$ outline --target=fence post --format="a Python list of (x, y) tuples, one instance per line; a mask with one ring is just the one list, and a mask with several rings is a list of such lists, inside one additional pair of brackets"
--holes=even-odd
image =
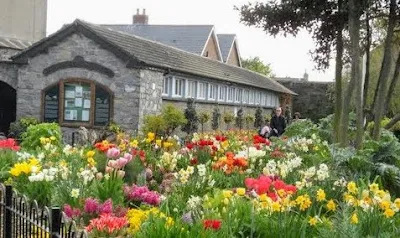
[(72, 136), (71, 140), (71, 144), (74, 148), (75, 144), (75, 132), (72, 132), (72, 133), (71, 137)]
[(12, 196), (13, 192), (12, 190), (12, 186), (8, 185), (6, 186), (5, 201), (5, 206), (4, 227), (4, 237), (7, 238), (12, 238), (12, 210), (11, 212), (12, 206)]
[(61, 223), (62, 219), (61, 214), (61, 209), (58, 207), (54, 207), (53, 209), (52, 207), (51, 218), (51, 238), (59, 238), (60, 236)]

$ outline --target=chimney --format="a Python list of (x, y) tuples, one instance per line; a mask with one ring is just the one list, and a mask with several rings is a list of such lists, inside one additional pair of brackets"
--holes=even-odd
[(142, 14), (139, 13), (139, 9), (137, 9), (136, 15), (133, 16), (133, 24), (140, 24), (147, 25), (148, 23), (148, 16), (146, 15), (146, 11), (144, 8)]

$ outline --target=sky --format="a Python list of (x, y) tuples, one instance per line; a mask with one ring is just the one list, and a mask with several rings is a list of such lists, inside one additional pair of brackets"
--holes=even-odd
[(246, 26), (240, 22), (239, 12), (234, 10), (234, 6), (240, 6), (252, 0), (128, 0), (48, 0), (48, 7), (47, 34), (53, 33), (66, 24), (73, 22), (76, 18), (97, 24), (132, 24), (132, 16), (136, 13), (136, 9), (146, 9), (146, 13), (149, 17), (149, 24), (183, 24), (214, 25), (217, 34), (232, 33), (237, 35), (240, 53), (242, 58), (258, 56), (265, 63), (269, 63), (276, 77), (290, 77), (301, 78), (306, 71), (311, 81), (334, 81), (334, 65), (324, 72), (314, 70), (315, 65), (312, 61), (309, 53), (314, 47), (314, 43), (311, 38), (306, 32), (302, 32), (295, 37), (270, 36), (258, 28)]

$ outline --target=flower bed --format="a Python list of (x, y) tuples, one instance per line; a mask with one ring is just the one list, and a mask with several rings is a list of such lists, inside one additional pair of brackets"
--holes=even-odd
[(91, 147), (75, 148), (67, 145), (61, 146), (52, 138), (40, 138), (40, 146), (33, 150), (20, 149), (13, 141), (0, 142), (1, 155), (10, 158), (8, 165), (3, 166), (2, 172), (9, 172), (8, 182), (31, 199), (35, 199), (42, 205), (55, 205), (63, 207), (67, 216), (89, 232), (92, 237), (253, 237), (291, 237), (374, 236), (382, 233), (390, 237), (398, 237), (400, 199), (395, 197), (382, 187), (381, 180), (365, 175), (349, 177), (339, 169), (333, 157), (330, 145), (315, 134), (308, 137), (284, 138), (270, 141), (255, 135), (253, 131), (229, 131), (223, 134), (195, 134), (192, 140), (184, 143), (177, 138), (156, 138), (152, 132), (144, 138), (134, 138), (121, 134), (116, 143), (104, 141)]

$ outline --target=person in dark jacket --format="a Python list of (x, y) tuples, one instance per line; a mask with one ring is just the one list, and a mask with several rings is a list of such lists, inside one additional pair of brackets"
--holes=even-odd
[(279, 107), (277, 107), (275, 111), (275, 115), (271, 118), (271, 121), (270, 126), (272, 130), (274, 136), (281, 136), (285, 131), (286, 125), (286, 121), (283, 115), (282, 114), (282, 109)]

